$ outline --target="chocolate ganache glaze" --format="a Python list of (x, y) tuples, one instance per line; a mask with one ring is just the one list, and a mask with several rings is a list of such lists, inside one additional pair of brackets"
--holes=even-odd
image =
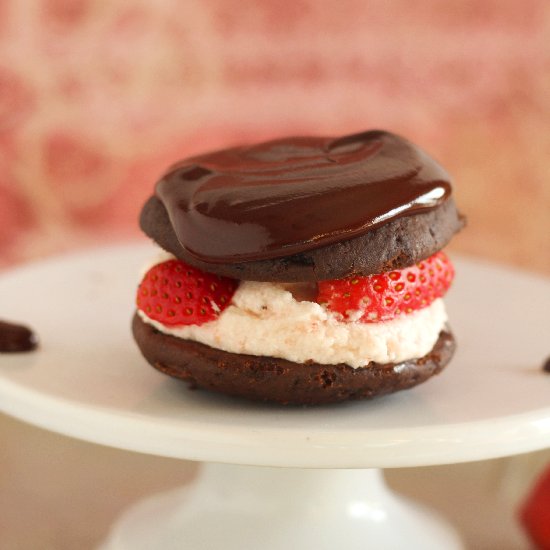
[(236, 147), (190, 158), (177, 164), (156, 184), (156, 195), (165, 206), (179, 243), (192, 255), (208, 263), (227, 263), (270, 259), (306, 251), (363, 234), (396, 218), (433, 209), (447, 199), (452, 191), (449, 176), (434, 160), (408, 141), (389, 132), (374, 130), (339, 138), (295, 137), (275, 140), (251, 146)]

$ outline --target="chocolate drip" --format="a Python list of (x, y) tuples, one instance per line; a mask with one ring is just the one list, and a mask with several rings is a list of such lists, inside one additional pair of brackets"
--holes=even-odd
[(0, 352), (25, 352), (34, 350), (37, 346), (37, 340), (33, 332), (25, 326), (4, 321), (0, 321)]
[(451, 192), (449, 177), (437, 163), (412, 144), (396, 135), (381, 131), (369, 131), (340, 138), (295, 137), (271, 141), (248, 147), (237, 147), (190, 158), (175, 165), (157, 184), (156, 193), (166, 209), (179, 242), (189, 253), (203, 261), (211, 263), (231, 263), (275, 258), (302, 252), (357, 236), (399, 217), (433, 209), (447, 199)]

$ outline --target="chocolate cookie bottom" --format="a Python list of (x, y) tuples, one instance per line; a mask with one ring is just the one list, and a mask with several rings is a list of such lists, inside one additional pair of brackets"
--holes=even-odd
[(355, 369), (345, 364), (329, 365), (314, 363), (301, 364), (278, 358), (229, 353), (200, 343), (164, 334), (145, 322), (136, 314), (133, 319), (132, 326), (134, 337), (143, 355), (151, 365), (165, 374), (188, 382), (191, 389), (200, 388), (228, 395), (259, 401), (299, 405), (316, 405), (370, 398), (410, 388), (419, 384), (441, 371), (450, 360), (457, 346), (450, 331), (442, 331), (433, 349), (424, 357), (395, 364), (384, 364), (372, 363), (367, 367)]

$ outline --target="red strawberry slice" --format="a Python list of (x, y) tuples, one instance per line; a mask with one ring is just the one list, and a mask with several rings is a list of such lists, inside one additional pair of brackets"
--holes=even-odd
[(521, 522), (529, 535), (536, 548), (543, 550), (550, 550), (550, 468), (549, 466), (538, 480), (520, 509), (519, 513)]
[(334, 312), (340, 313), (345, 319), (356, 320), (367, 323), (391, 320), (399, 315), (413, 312), (428, 306), (437, 298), (443, 296), (448, 289), (454, 276), (454, 266), (443, 252), (439, 252), (416, 265), (404, 269), (363, 277), (351, 277), (344, 279), (319, 282), (318, 302)]
[(137, 297), (137, 307), (152, 319), (169, 326), (180, 325), (200, 325), (217, 318), (222, 311), (228, 306), (239, 283), (236, 280), (201, 271), (179, 260), (173, 259), (153, 266), (146, 274), (138, 288)]

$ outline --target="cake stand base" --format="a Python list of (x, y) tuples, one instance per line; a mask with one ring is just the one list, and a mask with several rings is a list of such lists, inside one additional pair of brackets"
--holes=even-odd
[(380, 469), (357, 470), (290, 469), (214, 464), (206, 464), (193, 485), (150, 497), (136, 504), (116, 523), (100, 550), (213, 550), (217, 549), (232, 550), (254, 549), (277, 550), (292, 548), (319, 550), (380, 548), (386, 550), (458, 550), (463, 548), (457, 535), (431, 512), (392, 493), (386, 486)]

